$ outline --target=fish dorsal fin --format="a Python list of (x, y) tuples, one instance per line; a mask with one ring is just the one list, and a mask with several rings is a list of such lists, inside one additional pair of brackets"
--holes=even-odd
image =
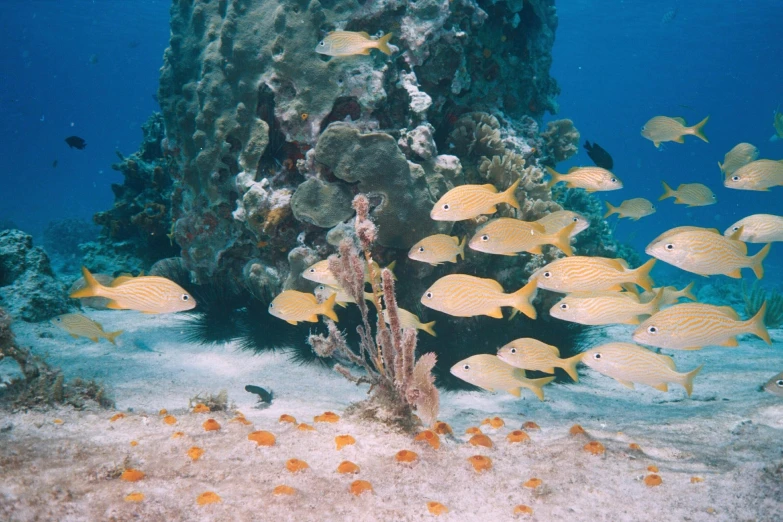
[(544, 234), (546, 233), (546, 228), (542, 225), (540, 223), (534, 222), (529, 222), (528, 224), (530, 225), (531, 229), (532, 229), (539, 233)]
[(673, 360), (670, 356), (660, 355), (661, 359), (666, 365), (668, 367), (672, 370), (676, 370), (676, 366), (674, 361)]
[(609, 261), (607, 264), (619, 271), (624, 271), (628, 266), (626, 262), (622, 261), (622, 262), (618, 259), (609, 259)]
[(717, 307), (719, 311), (727, 316), (732, 318), (735, 320), (739, 320), (739, 316), (735, 309), (733, 307), (729, 306), (720, 306), (718, 307)]
[(567, 174), (570, 174), (580, 169), (582, 167), (576, 166), (572, 167), (567, 171)]
[(729, 239), (733, 240), (740, 241), (740, 239), (744, 230), (744, 225), (739, 227), (736, 231), (729, 236), (728, 235)]
[(483, 184), (485, 185), (481, 185), (481, 187), (493, 193), (497, 193), (498, 191), (497, 187), (496, 187), (492, 184)]
[(557, 357), (560, 357), (560, 353), (558, 348), (554, 346), (550, 345), (545, 345), (548, 350), (554, 355)]
[(130, 275), (122, 275), (112, 280), (111, 284), (110, 282), (110, 287), (116, 287), (133, 279), (134, 279), (134, 277)]
[(460, 240), (459, 236), (450, 236), (450, 239), (453, 240), (456, 245), (459, 246), (460, 242)]
[(714, 228), (705, 228), (704, 230), (708, 232), (711, 232), (716, 234), (720, 234), (720, 232), (718, 229)]
[[(361, 31), (357, 33), (359, 34), (359, 35), (368, 39), (370, 39), (370, 35), (367, 32)], [(684, 122), (683, 123), (684, 125)]]
[(676, 121), (681, 124), (681, 125), (686, 126), (686, 122), (684, 118), (680, 117), (673, 117), (672, 119)]

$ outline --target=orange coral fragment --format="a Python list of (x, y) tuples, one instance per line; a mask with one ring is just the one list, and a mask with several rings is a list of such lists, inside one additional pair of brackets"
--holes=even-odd
[(316, 431), (314, 427), (310, 425), (305, 423), (300, 423), (302, 424), (297, 425), (297, 430), (302, 431)]
[(690, 481), (692, 484), (699, 483), (703, 482), (705, 480), (701, 477), (697, 476), (692, 476), (694, 477), (691, 477)]
[(217, 431), (221, 429), (221, 427), (219, 423), (215, 420), (211, 418), (210, 418), (202, 424), (203, 427), (205, 431)]
[(641, 451), (641, 447), (636, 443), (630, 443), (629, 445), (629, 449), (636, 451)]
[(124, 470), (120, 477), (122, 481), (135, 482), (139, 481), (144, 479), (145, 473), (135, 469), (129, 468)]
[(287, 423), (296, 424), (296, 420), (293, 416), (286, 414), (282, 414), (279, 418), (279, 422), (282, 423)]
[(474, 434), (478, 434), (482, 433), (481, 429), (478, 427), (468, 427), (465, 432), (465, 434), (473, 435)]
[(644, 483), (649, 487), (654, 487), (658, 486), (662, 484), (662, 480), (660, 476), (656, 474), (652, 473), (654, 474), (650, 474), (644, 478)]
[(168, 412), (167, 409), (163, 409), (159, 410), (159, 415), (167, 415)]
[(572, 436), (586, 435), (586, 433), (582, 426), (578, 424), (575, 424), (570, 428), (569, 433)]
[(485, 456), (479, 455), (475, 455), (467, 459), (471, 464), (476, 472), (480, 473), (481, 472), (490, 470), (492, 467), (492, 462), (490, 458)]
[(163, 422), (168, 425), (172, 425), (176, 424), (177, 420), (175, 416), (169, 415), (168, 415), (163, 418)]
[(275, 436), (271, 432), (265, 431), (257, 431), (250, 433), (247, 437), (248, 440), (256, 442), (258, 446), (271, 446), (275, 445), (276, 440)]
[(140, 492), (133, 492), (124, 497), (124, 501), (127, 502), (140, 502), (144, 500), (144, 494)]
[(444, 505), (438, 502), (430, 501), (432, 502), (427, 502), (427, 508), (430, 514), (437, 516), (448, 513), (449, 509)]
[(659, 471), (658, 467), (655, 465), (651, 465), (647, 467), (647, 469), (649, 472), (656, 473)]
[(437, 421), (433, 427), (433, 431), (437, 434), (442, 435), (446, 435), (448, 434), (453, 435), (453, 431), (451, 427), (448, 423), (441, 421)]
[(293, 495), (297, 492), (294, 488), (287, 485), (278, 485), (273, 489), (273, 494), (277, 496), (286, 495)]
[(314, 417), (314, 422), (318, 422), (335, 423), (339, 421), (340, 417), (336, 414), (330, 411), (327, 411), (320, 415)]
[(496, 417), (484, 419), (481, 423), (481, 425), (489, 425), (493, 428), (499, 429), (505, 425), (504, 421), (499, 417), (496, 416)]
[(57, 418), (53, 420), (54, 425), (55, 424), (63, 424), (64, 421), (61, 419)]
[(532, 430), (540, 430), (540, 426), (536, 423), (532, 421), (528, 421), (523, 424), (523, 429)]
[(605, 453), (605, 447), (600, 442), (596, 441), (590, 441), (583, 447), (584, 451), (585, 451), (594, 455), (600, 455)]
[(506, 437), (508, 442), (513, 443), (518, 443), (531, 441), (529, 435), (525, 432), (521, 430), (515, 430), (510, 433)]
[(130, 441), (130, 446), (133, 447), (137, 446), (138, 445), (138, 441), (134, 440)]
[(205, 505), (215, 503), (222, 502), (221, 497), (215, 493), (210, 491), (208, 491), (199, 495), (196, 500), (198, 504), (202, 506)]
[(517, 505), (514, 509), (513, 514), (516, 515), (531, 515), (533, 514), (533, 510), (530, 506), (524, 505)]
[(236, 422), (240, 423), (244, 425), (251, 425), (252, 423), (253, 422), (247, 420), (244, 416), (239, 415), (235, 417), (229, 422)]
[(361, 480), (357, 480), (352, 482), (350, 486), (349, 491), (354, 495), (358, 496), (368, 492), (372, 492), (373, 490), (372, 485), (367, 481)]
[(360, 470), (359, 466), (358, 466), (352, 462), (348, 461), (343, 461), (338, 465), (337, 472), (341, 474), (354, 474), (359, 472)]
[(411, 463), (415, 461), (419, 458), (417, 453), (407, 450), (401, 450), (395, 454), (395, 459), (397, 462), (406, 463)]
[(335, 437), (336, 449), (339, 450), (348, 445), (352, 445), (356, 442), (355, 438), (350, 435), (339, 435)]
[(188, 450), (187, 455), (194, 461), (196, 461), (200, 459), (200, 457), (204, 454), (204, 450), (202, 448), (196, 447), (192, 447)]
[(476, 434), (471, 437), (468, 442), (472, 445), (477, 446), (481, 446), (489, 448), (493, 448), (493, 444), (491, 440), (487, 435), (483, 434)]
[(121, 413), (117, 413), (110, 418), (110, 422), (114, 422), (120, 419), (125, 417), (125, 414), (120, 412)]
[(171, 438), (174, 439), (180, 438), (184, 436), (185, 435), (184, 432), (178, 431), (174, 433)]
[(199, 403), (194, 406), (193, 410), (193, 413), (207, 413), (211, 411), (209, 407), (203, 403)]
[(542, 485), (543, 483), (542, 479), (536, 478), (531, 478), (523, 484), (523, 487), (530, 489), (535, 489)]
[(417, 435), (414, 439), (414, 441), (423, 441), (430, 445), (434, 449), (439, 449), (440, 445), (440, 440), (438, 435), (434, 431), (430, 430), (424, 430)]
[(286, 463), (286, 467), (291, 473), (295, 473), (300, 472), (310, 467), (306, 462), (301, 460), (293, 458), (295, 459), (289, 459)]

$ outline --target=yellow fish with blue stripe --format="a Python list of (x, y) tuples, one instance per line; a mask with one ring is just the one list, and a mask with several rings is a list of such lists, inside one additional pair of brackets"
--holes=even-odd
[(499, 193), (496, 187), (492, 184), (478, 185), (461, 185), (450, 190), (435, 203), (429, 216), (435, 221), (460, 221), (474, 218), (484, 214), (494, 214), (497, 210), (497, 204), (506, 203), (516, 209), (520, 208), (519, 202), (514, 194), (520, 182), (518, 180), (507, 189)]
[(466, 237), (460, 241), (459, 237), (442, 234), (435, 234), (427, 237), (419, 241), (409, 250), (408, 257), (413, 260), (429, 263), (434, 266), (447, 262), (456, 263), (460, 256), (464, 261), (464, 250)]
[(684, 119), (679, 117), (656, 116), (649, 120), (642, 128), (641, 135), (654, 143), (655, 147), (660, 147), (661, 142), (666, 142), (673, 141), (679, 143), (684, 143), (684, 135), (693, 135), (708, 143), (708, 140), (703, 132), (703, 128), (709, 119), (709, 115), (696, 125), (688, 127)]
[(680, 184), (676, 190), (671, 189), (665, 182), (662, 182), (664, 190), (664, 194), (659, 197), (659, 201), (672, 197), (675, 197), (675, 204), (685, 204), (689, 207), (696, 206), (705, 206), (717, 203), (717, 198), (711, 190), (705, 185), (698, 183)]
[(562, 293), (602, 291), (621, 291), (625, 283), (632, 283), (640, 286), (646, 290), (651, 290), (653, 285), (649, 273), (655, 263), (655, 259), (650, 260), (636, 269), (628, 269), (627, 263), (623, 260), (588, 256), (573, 256), (555, 260), (534, 272), (531, 276), (531, 280), (536, 280), (539, 288)]
[(618, 214), (619, 218), (630, 218), (635, 221), (641, 218), (652, 214), (656, 212), (655, 206), (648, 200), (644, 198), (633, 198), (622, 202), (617, 208), (608, 202), (605, 202), (607, 210), (603, 217), (605, 219), (614, 214)]
[(570, 243), (571, 234), (577, 223), (572, 223), (555, 233), (548, 235), (543, 225), (535, 222), (528, 222), (512, 218), (499, 218), (490, 221), (480, 228), (470, 240), (469, 245), (471, 249), (486, 253), (501, 255), (516, 255), (521, 252), (525, 252), (538, 255), (542, 254), (541, 246), (552, 245), (558, 248), (568, 256), (573, 255)]
[(581, 188), (590, 193), (598, 191), (611, 191), (623, 188), (623, 184), (613, 173), (606, 169), (599, 167), (575, 167), (569, 170), (567, 174), (562, 174), (547, 166), (546, 168), (552, 178), (547, 183), (548, 190), (560, 182), (565, 182), (568, 188)]
[(560, 358), (560, 353), (557, 347), (542, 342), (532, 338), (521, 338), (510, 342), (499, 349), (497, 356), (500, 360), (518, 368), (552, 374), (555, 372), (555, 368), (562, 368), (575, 382), (579, 381), (576, 367), (582, 358), (582, 353), (566, 359)]
[(68, 332), (73, 338), (84, 337), (88, 338), (94, 342), (98, 342), (100, 338), (105, 338), (114, 345), (116, 337), (123, 333), (123, 330), (111, 332), (105, 332), (102, 326), (95, 321), (81, 314), (73, 313), (58, 315), (50, 321), (52, 324)]
[(544, 401), (544, 393), (542, 387), (554, 380), (555, 376), (536, 379), (528, 379), (523, 369), (517, 368), (499, 359), (496, 355), (484, 354), (478, 354), (465, 359), (452, 366), (450, 373), (469, 383), (489, 391), (503, 390), (517, 397), (521, 397), (521, 388), (526, 388), (533, 392), (540, 400)]
[(285, 290), (275, 297), (268, 308), (270, 314), (286, 321), (290, 324), (295, 325), (301, 321), (314, 322), (318, 322), (318, 315), (324, 315), (337, 323), (338, 318), (333, 308), (337, 297), (336, 293), (329, 296), (323, 303), (319, 303), (315, 295), (308, 293), (291, 290)]
[(320, 54), (337, 57), (341, 57), (355, 55), (369, 55), (371, 49), (377, 49), (387, 55), (391, 55), (392, 51), (389, 47), (388, 43), (392, 37), (392, 33), (385, 34), (378, 39), (372, 39), (368, 33), (364, 32), (340, 31), (334, 31), (327, 34), (324, 39), (317, 44), (315, 51)]
[(524, 286), (517, 291), (509, 294), (504, 293), (503, 287), (497, 281), (463, 274), (450, 274), (441, 278), (428, 288), (421, 298), (421, 303), (428, 307), (456, 317), (471, 317), (479, 315), (485, 315), (495, 318), (503, 318), (501, 307), (512, 307), (521, 312), (531, 319), (536, 319), (536, 311), (532, 304), (537, 292), (535, 280), (531, 280)]

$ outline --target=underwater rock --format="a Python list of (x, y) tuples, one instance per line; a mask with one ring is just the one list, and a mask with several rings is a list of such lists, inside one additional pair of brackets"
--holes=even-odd
[(354, 212), (351, 206), (352, 194), (347, 186), (335, 183), (328, 183), (316, 178), (310, 178), (297, 188), (291, 200), (291, 206), (294, 216), (297, 220), (323, 228), (331, 228), (352, 216)]
[(80, 244), (79, 248), (82, 264), (92, 271), (113, 275), (118, 275), (122, 273), (137, 273), (143, 270), (148, 263), (136, 256), (138, 244), (133, 241), (110, 241), (104, 238), (100, 241), (93, 241)]
[(303, 271), (321, 259), (315, 250), (305, 246), (300, 246), (291, 250), (288, 254), (288, 262), (290, 269), (289, 274), (283, 285), (283, 289), (288, 290), (295, 290), (307, 292), (311, 292), (316, 285), (311, 281), (305, 280), (301, 275)]
[(555, 164), (568, 159), (577, 153), (579, 149), (580, 133), (575, 127), (572, 121), (568, 119), (562, 119), (548, 122), (546, 130), (540, 134), (545, 140), (545, 149), (548, 156), (549, 163)]

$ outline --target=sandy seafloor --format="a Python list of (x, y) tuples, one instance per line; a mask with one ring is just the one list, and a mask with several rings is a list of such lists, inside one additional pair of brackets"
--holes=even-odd
[[(108, 384), (123, 419), (110, 423), (114, 411), (59, 409), (0, 415), (0, 519), (12, 521), (43, 520), (72, 521), (117, 520), (395, 521), (431, 519), (425, 503), (436, 500), (451, 510), (438, 519), (456, 521), (514, 521), (513, 508), (521, 503), (534, 509), (531, 520), (610, 521), (778, 520), (783, 512), (783, 400), (757, 389), (783, 367), (783, 330), (772, 330), (773, 347), (751, 337), (743, 338), (739, 348), (708, 348), (698, 352), (674, 352), (675, 360), (681, 372), (705, 363), (690, 401), (676, 384), (665, 394), (639, 385), (635, 392), (582, 366), (578, 385), (547, 385), (545, 403), (523, 390), (523, 398), (483, 392), (443, 392), (440, 419), (451, 424), (456, 437), (444, 437), (437, 451), (378, 425), (341, 420), (335, 424), (315, 424), (316, 432), (302, 432), (277, 421), (284, 412), (307, 424), (326, 410), (340, 414), (349, 403), (364, 398), (367, 387), (357, 388), (329, 369), (292, 364), (283, 353), (249, 354), (231, 345), (201, 346), (179, 342), (176, 317), (105, 311), (89, 313), (108, 330), (125, 329), (116, 346), (74, 339), (46, 324), (14, 324), (19, 342), (47, 355), (49, 364), (62, 367), (67, 377), (96, 378)], [(216, 393), (223, 388), (252, 425), (231, 422), (234, 412), (189, 413), (187, 399), (199, 393)], [(503, 429), (483, 428), (496, 445), (492, 450), (468, 445), (465, 429), (495, 415), (505, 420)], [(270, 408), (256, 409), (254, 396), (243, 390), (247, 383), (274, 389), (275, 399)], [(618, 326), (597, 331), (587, 345), (630, 338), (631, 327)], [(528, 420), (536, 422), (541, 430), (529, 430), (530, 444), (509, 444), (505, 436)], [(275, 447), (260, 448), (246, 438), (253, 430), (269, 430), (278, 437)], [(478, 475), (465, 459), (477, 453), (491, 457), (493, 470)], [(357, 478), (371, 482), (375, 492), (357, 498), (348, 492), (350, 483)], [(125, 465), (145, 472), (145, 479), (132, 484), (116, 478)], [(421, 459), (411, 466), (395, 463), (394, 454), (403, 448), (417, 452)], [(196, 497), (207, 490), (221, 495), (222, 503), (198, 507)], [(648, 466), (657, 466), (663, 484), (650, 488), (643, 483)], [(336, 474), (342, 460), (351, 460), (362, 468), (356, 477)], [(308, 462), (309, 470), (291, 475), (283, 464), (292, 457)], [(603, 456), (593, 456), (582, 449), (587, 440), (599, 440), (607, 449)], [(284, 483), (298, 490), (293, 497), (273, 497), (272, 488)], [(352, 434), (357, 444), (336, 451), (334, 436)], [(223, 426), (219, 432), (205, 432), (200, 425), (211, 416)], [(176, 426), (165, 425), (158, 413), (162, 407), (178, 418)], [(203, 457), (194, 463), (185, 453), (193, 445), (205, 449)], [(137, 491), (146, 495), (141, 503), (125, 503), (124, 496)], [(570, 426), (581, 423), (589, 437), (568, 435)], [(533, 476), (544, 483), (533, 491), (522, 486)], [(4, 360), (0, 372), (7, 380), (15, 365)], [(54, 339), (38, 337), (43, 330), (54, 334)], [(184, 438), (171, 439), (175, 431), (184, 431)], [(641, 451), (630, 450), (629, 443), (639, 444)]]

